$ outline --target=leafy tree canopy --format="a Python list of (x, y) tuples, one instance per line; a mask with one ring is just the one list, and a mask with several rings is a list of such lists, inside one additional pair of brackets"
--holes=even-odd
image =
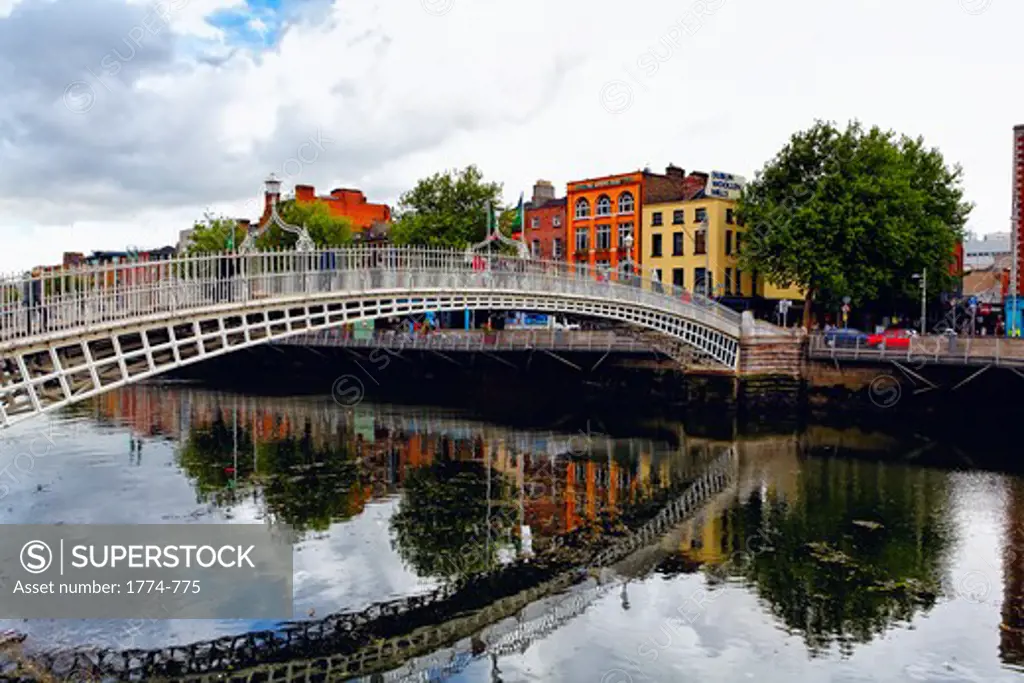
[(481, 171), (473, 164), (460, 171), (445, 171), (420, 180), (414, 188), (401, 196), (397, 210), (397, 218), (392, 228), (391, 236), (394, 243), (462, 248), (483, 241), (487, 228), (486, 208), (488, 203), (497, 209), (502, 192), (502, 183), (485, 182)]
[[(278, 205), (278, 213), (287, 223), (297, 226), (305, 226), (318, 247), (339, 247), (351, 243), (352, 223), (346, 218), (333, 215), (325, 204), (318, 202), (298, 203), (293, 200), (286, 200)], [(240, 247), (246, 236), (246, 231), (236, 220), (225, 217), (217, 217), (207, 213), (202, 221), (194, 225), (189, 253), (212, 253)], [(298, 239), (297, 235), (285, 231), (273, 224), (256, 239), (257, 247), (261, 249), (293, 249)]]
[(807, 299), (834, 305), (848, 295), (855, 305), (878, 299), (909, 300), (918, 295), (913, 275), (927, 269), (928, 291), (950, 291), (952, 283), (950, 267), (972, 205), (963, 201), (962, 168), (947, 166), (939, 150), (926, 148), (922, 138), (913, 139), (874, 127), (867, 131), (857, 121), (840, 130), (832, 123), (819, 121), (807, 131), (797, 133), (746, 187), (738, 211), (747, 228), (740, 257), (741, 269), (759, 272), (778, 285), (796, 284), (807, 292)]
[(240, 246), (246, 235), (245, 229), (239, 225), (236, 220), (221, 216), (217, 217), (208, 212), (204, 215), (204, 220), (194, 224), (188, 251), (190, 253), (212, 253), (225, 251), (233, 243), (235, 248)]

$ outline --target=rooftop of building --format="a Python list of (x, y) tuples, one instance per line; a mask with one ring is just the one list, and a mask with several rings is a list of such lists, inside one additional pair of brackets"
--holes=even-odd
[(705, 189), (702, 185), (701, 187), (678, 188), (670, 188), (656, 194), (645, 201), (645, 206), (655, 206), (669, 204), (675, 204), (687, 201), (706, 199), (712, 200), (729, 201), (719, 197), (705, 197)]
[(980, 236), (970, 236), (964, 242), (964, 247), (965, 253), (969, 255), (975, 252), (983, 252), (987, 253), (996, 252), (1005, 252), (1009, 253), (1011, 250), (1011, 235), (1008, 233), (991, 233)]
[(563, 207), (565, 207), (567, 203), (567, 197), (564, 197), (559, 198), (549, 199), (542, 202), (537, 205), (533, 205), (532, 202), (527, 202), (524, 207), (528, 210), (539, 210)]

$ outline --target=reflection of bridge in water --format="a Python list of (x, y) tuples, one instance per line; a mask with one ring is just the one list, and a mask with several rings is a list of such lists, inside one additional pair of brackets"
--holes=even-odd
[[(223, 638), (215, 641), (143, 652), (79, 651), (48, 655), (46, 663), (60, 673), (71, 668), (120, 677), (130, 676), (146, 680), (222, 681), (222, 671), (233, 670), (231, 680), (340, 680), (395, 668), (405, 662), (445, 647), (456, 647), (455, 661), (467, 659), (459, 641), (471, 637), (470, 654), (481, 647), (495, 655), (522, 648), (582, 612), (591, 601), (615, 586), (606, 576), (588, 582), (586, 569), (612, 567), (655, 542), (668, 530), (687, 519), (736, 479), (737, 452), (726, 444), (711, 445), (701, 473), (693, 475), (685, 486), (663, 489), (657, 501), (648, 501), (642, 516), (625, 520), (631, 530), (603, 545), (588, 545), (576, 531), (565, 534), (528, 560), (519, 560), (489, 573), (445, 586), (431, 593), (375, 605), (363, 611), (336, 614), (319, 621), (288, 624), (277, 630)], [(481, 430), (481, 424), (454, 417), (437, 416), (418, 421), (398, 411), (378, 415), (377, 426), (400, 430), (426, 429), (451, 432)], [(536, 433), (509, 434), (506, 429), (506, 442), (521, 438), (524, 447), (536, 442)], [(418, 671), (436, 667), (437, 656), (409, 665)], [(301, 401), (288, 401), (284, 412), (302, 412)], [(495, 426), (492, 438), (501, 438), (501, 430)], [(202, 400), (225, 401), (207, 394)], [(519, 620), (508, 621), (521, 612)]]
[[(416, 657), (456, 644), (454, 662), (469, 661), (459, 643), (470, 638), (470, 651), (482, 647), (495, 656), (523, 648), (584, 611), (587, 605), (614, 586), (606, 580), (587, 581), (588, 573), (613, 566), (660, 539), (664, 533), (684, 521), (736, 480), (737, 462), (735, 450), (726, 447), (703, 474), (670, 499), (648, 520), (599, 549), (575, 545), (571, 535), (546, 554), (508, 565), (487, 576), (472, 579), (461, 585), (445, 587), (429, 595), (401, 599), (360, 612), (332, 615), (321, 621), (290, 624), (275, 632), (266, 631), (185, 646), (148, 651), (75, 653), (64, 665), (122, 676), (133, 675), (143, 680), (174, 680), (202, 683), (224, 680), (224, 672), (229, 670), (232, 682), (345, 680), (390, 670)], [(436, 667), (436, 658), (429, 657), (405, 667), (384, 680), (405, 680)], [(508, 620), (532, 605), (531, 613), (514, 627)], [(370, 636), (382, 629), (398, 630), (384, 639)], [(569, 588), (568, 595), (556, 596)]]

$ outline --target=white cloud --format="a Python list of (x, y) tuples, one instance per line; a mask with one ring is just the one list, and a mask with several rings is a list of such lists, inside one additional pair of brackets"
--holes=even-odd
[[(320, 2), (298, 5), (275, 48), (258, 54), (241, 48), (210, 19), (217, 11), (244, 9), (242, 0), (171, 0), (170, 30), (145, 37), (114, 76), (100, 66), (113, 50), (124, 56), (148, 9), (119, 0), (25, 0), (17, 5), (1, 0), (0, 69), (10, 85), (0, 99), (0, 179), (10, 190), (0, 206), (1, 270), (58, 261), (62, 250), (168, 244), (210, 205), (241, 213), (247, 200), (257, 204), (261, 180), (268, 171), (327, 190), (341, 185), (359, 185), (373, 201), (391, 201), (424, 174), (473, 162), (504, 185), (509, 199), (541, 177), (557, 182), (672, 162), (689, 169), (720, 169), (751, 175), (796, 131), (820, 117), (845, 121), (854, 118), (924, 137), (965, 168), (968, 198), (978, 204), (970, 226), (980, 233), (1008, 229), (1010, 133), (1024, 107), (1024, 94), (1012, 84), (1022, 65), (1013, 30), (1024, 21), (1024, 5), (993, 0), (982, 13), (976, 0), (908, 0), (898, 5), (862, 0), (841, 6), (807, 0), (699, 0), (693, 4), (651, 0), (638, 12), (604, 0), (581, 2), (458, 0)], [(312, 163), (281, 169), (318, 130), (330, 140)], [(75, 116), (62, 105), (67, 85), (81, 79), (92, 89), (72, 91), (74, 107), (92, 102), (88, 112)], [(263, 9), (248, 20), (270, 27)]]

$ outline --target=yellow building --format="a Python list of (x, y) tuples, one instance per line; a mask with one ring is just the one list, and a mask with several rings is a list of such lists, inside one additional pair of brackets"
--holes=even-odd
[(790, 299), (796, 304), (804, 299), (798, 287), (779, 287), (767, 282), (755, 273), (745, 272), (738, 267), (737, 257), (747, 230), (736, 221), (737, 204), (735, 200), (706, 197), (701, 190), (672, 201), (645, 204), (642, 209), (641, 258), (645, 271), (655, 270), (654, 277), (662, 282), (702, 294), (706, 292), (717, 298), (748, 298), (756, 296), (771, 300)]

